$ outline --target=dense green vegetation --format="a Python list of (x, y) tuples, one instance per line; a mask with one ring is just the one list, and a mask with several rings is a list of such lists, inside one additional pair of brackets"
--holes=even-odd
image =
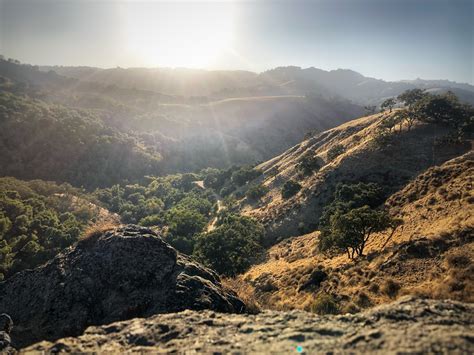
[(240, 167), (242, 168), (235, 170), (232, 174), (231, 179), (234, 184), (238, 186), (241, 186), (256, 178), (262, 174), (262, 172), (261, 171), (250, 166)]
[(196, 239), (196, 243), (194, 251), (194, 256), (199, 260), (221, 274), (229, 276), (233, 276), (244, 271), (263, 254), (263, 249), (261, 245), (264, 233), (263, 228), (258, 222), (249, 217), (234, 215), (230, 214), (221, 219), (217, 228), (209, 232), (198, 235)]
[[(230, 171), (218, 171), (214, 169), (207, 169), (200, 174), (180, 174), (151, 178), (147, 185), (140, 185), (136, 184), (123, 186), (116, 185), (110, 188), (97, 190), (94, 195), (110, 210), (119, 214), (125, 223), (136, 223), (146, 226), (159, 228), (163, 233), (166, 240), (177, 249), (182, 252), (195, 257), (218, 272), (227, 275), (233, 275), (246, 269), (262, 252), (261, 241), (263, 237), (263, 227), (253, 219), (229, 213), (225, 213), (218, 218), (215, 229), (206, 233), (206, 227), (215, 215), (215, 193), (209, 189), (203, 189), (195, 183), (201, 179), (217, 188), (224, 184), (229, 184), (229, 180), (232, 175)], [(219, 179), (224, 176), (227, 178), (218, 183)]]
[(91, 112), (66, 108), (0, 91), (0, 149), (2, 153), (0, 157), (0, 176), (12, 176), (22, 179), (32, 179), (36, 178), (61, 182), (68, 182), (74, 185), (89, 188), (110, 186), (125, 180), (137, 180), (148, 174), (159, 172), (159, 156), (144, 149), (135, 138), (104, 125), (98, 116)]
[(26, 182), (11, 178), (0, 178), (0, 280), (22, 270), (35, 267), (47, 261), (61, 250), (77, 241), (83, 230), (98, 218), (98, 208), (90, 202), (90, 198), (67, 184), (59, 185), (38, 180)]
[(147, 185), (136, 184), (123, 186), (117, 185), (96, 191), (95, 195), (110, 211), (118, 213), (123, 223), (133, 223), (151, 227), (156, 226), (163, 230), (166, 237), (171, 244), (184, 253), (191, 254), (193, 250), (194, 236), (202, 231), (209, 221), (212, 215), (215, 199), (211, 191), (202, 189), (193, 182), (199, 178), (194, 174), (178, 174), (162, 177), (151, 178)]

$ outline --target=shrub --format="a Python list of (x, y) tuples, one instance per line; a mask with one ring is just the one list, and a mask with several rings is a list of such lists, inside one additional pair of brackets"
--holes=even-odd
[(319, 293), (311, 305), (311, 312), (321, 315), (330, 314), (336, 314), (339, 312), (339, 308), (338, 304), (333, 296), (329, 294), (325, 293)]
[(268, 193), (269, 189), (267, 186), (260, 184), (259, 185), (255, 185), (250, 187), (247, 191), (246, 193), (246, 197), (251, 200), (258, 200), (260, 199)]
[(232, 182), (238, 186), (241, 186), (256, 178), (261, 175), (262, 175), (262, 171), (251, 167), (243, 167), (233, 172), (231, 178)]
[(283, 185), (281, 195), (282, 193), (282, 197), (286, 199), (291, 197), (298, 193), (301, 189), (302, 187), (299, 183), (292, 180), (289, 180)]
[(172, 208), (168, 213), (166, 219), (169, 226), (168, 232), (174, 235), (179, 236), (191, 236), (202, 231), (206, 224), (206, 221), (202, 214), (196, 211), (176, 208)]
[(228, 276), (233, 276), (246, 270), (263, 252), (261, 244), (263, 237), (263, 226), (250, 217), (233, 215), (230, 214), (224, 217), (217, 228), (209, 232), (198, 235), (194, 247), (194, 256), (200, 261), (213, 269), (219, 273)]
[(220, 191), (220, 195), (224, 197), (229, 196), (234, 190), (235, 192), (235, 187), (232, 185), (228, 185), (230, 186), (224, 186)]
[(458, 268), (460, 269), (465, 268), (471, 265), (472, 263), (471, 259), (468, 255), (461, 251), (449, 255), (446, 260), (447, 260), (448, 265), (452, 268)]
[(380, 291), (380, 286), (376, 283), (371, 283), (368, 289), (369, 289), (370, 292), (376, 294)]
[(335, 145), (328, 150), (327, 155), (328, 160), (331, 161), (333, 160), (340, 155), (345, 152), (345, 147), (340, 144), (336, 144), (338, 145)]
[(348, 302), (341, 310), (341, 313), (344, 314), (348, 313), (352, 314), (356, 313), (360, 311), (360, 309), (357, 305), (352, 302)]
[(394, 298), (398, 293), (401, 287), (400, 284), (392, 279), (388, 279), (386, 280), (385, 280), (381, 287), (381, 291), (385, 294), (391, 298)]
[(301, 157), (297, 164), (296, 168), (300, 171), (305, 175), (309, 175), (316, 171), (317, 171), (321, 168), (323, 164), (321, 160), (321, 159), (316, 156), (315, 156), (313, 152), (308, 152)]
[(393, 135), (391, 135), (389, 131), (383, 130), (379, 130), (374, 136), (372, 143), (375, 148), (381, 149), (385, 149), (390, 146), (395, 142)]
[(80, 241), (91, 240), (95, 239), (102, 235), (104, 233), (108, 231), (112, 230), (117, 227), (117, 224), (110, 222), (98, 222), (86, 228), (84, 232), (80, 237), (79, 239)]
[(139, 225), (147, 227), (154, 226), (156, 226), (162, 224), (162, 218), (158, 215), (151, 215), (143, 218), (139, 221)]
[(365, 292), (362, 291), (357, 295), (356, 300), (356, 304), (361, 307), (365, 308), (366, 307), (370, 307), (372, 304), (372, 302), (370, 298)]

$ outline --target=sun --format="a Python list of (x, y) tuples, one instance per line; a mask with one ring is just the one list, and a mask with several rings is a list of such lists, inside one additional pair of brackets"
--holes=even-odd
[(209, 67), (233, 45), (235, 20), (231, 5), (227, 3), (155, 3), (154, 6), (128, 8), (122, 14), (124, 26), (123, 31), (128, 50), (137, 60), (145, 65), (157, 66), (203, 68)]

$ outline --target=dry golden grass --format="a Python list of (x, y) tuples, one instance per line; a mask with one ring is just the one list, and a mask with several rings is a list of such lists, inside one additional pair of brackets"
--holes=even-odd
[[(435, 298), (447, 298), (474, 302), (474, 267), (472, 263), (474, 256), (474, 243), (473, 239), (474, 223), (472, 184), (474, 176), (473, 163), (474, 153), (470, 152), (422, 174), (388, 200), (388, 206), (392, 216), (404, 219), (404, 226), (395, 232), (387, 244), (388, 232), (376, 234), (367, 246), (367, 253), (370, 257), (351, 261), (344, 255), (329, 257), (317, 252), (318, 232), (289, 238), (273, 246), (268, 252), (268, 259), (259, 265), (255, 265), (242, 276), (240, 280), (252, 286), (247, 292), (253, 291), (258, 303), (266, 308), (281, 309), (299, 308), (309, 310), (317, 294), (323, 292), (336, 296), (342, 313), (391, 301), (399, 296), (409, 294), (419, 294)], [(329, 275), (319, 288), (300, 291), (299, 286), (317, 266), (323, 268)], [(269, 290), (261, 289), (262, 274), (276, 286)]]
[(91, 225), (84, 231), (79, 240), (79, 243), (84, 246), (88, 246), (94, 243), (97, 239), (99, 237), (104, 233), (108, 231), (113, 230), (120, 226), (120, 224), (113, 220), (104, 220), (95, 223)]
[(247, 283), (243, 281), (241, 277), (236, 277), (234, 278), (223, 278), (221, 281), (223, 286), (227, 289), (232, 291), (236, 293), (241, 300), (246, 304), (246, 309), (248, 313), (255, 314), (259, 313), (261, 311), (261, 307), (257, 300), (255, 296), (253, 287)]
[[(270, 189), (262, 204), (246, 204), (245, 200), (241, 200), (243, 214), (254, 216), (268, 226), (268, 239), (273, 242), (276, 238), (299, 235), (315, 229), (317, 221), (324, 207), (331, 200), (333, 188), (340, 182), (361, 181), (371, 180), (394, 190), (404, 187), (407, 180), (421, 173), (432, 165), (441, 163), (465, 152), (468, 148), (464, 146), (443, 147), (437, 150), (433, 146), (434, 141), (448, 133), (448, 129), (417, 123), (409, 132), (405, 127), (401, 133), (392, 133), (396, 143), (384, 148), (375, 146), (374, 139), (379, 131), (379, 126), (385, 114), (377, 114), (354, 120), (310, 138), (288, 150), (281, 155), (259, 165), (258, 168), (264, 172), (263, 184)], [(320, 170), (308, 176), (302, 176), (296, 167), (301, 157), (309, 153), (325, 162)], [(303, 185), (301, 191), (290, 199), (281, 199), (281, 189), (284, 183), (291, 179)], [(445, 221), (439, 220), (439, 224), (432, 230), (434, 235), (445, 229), (446, 224), (452, 225), (463, 221), (463, 217), (447, 213)], [(425, 201), (419, 201), (419, 206), (432, 204), (431, 210), (426, 209), (423, 219), (429, 222), (432, 210), (440, 207), (434, 196), (427, 196)], [(329, 162), (326, 153), (336, 145), (344, 146), (345, 152)], [(449, 191), (446, 201), (457, 201), (458, 195), (462, 191)], [(410, 233), (403, 233), (404, 236), (422, 232), (415, 227)], [(474, 196), (463, 196), (466, 201), (474, 200)]]

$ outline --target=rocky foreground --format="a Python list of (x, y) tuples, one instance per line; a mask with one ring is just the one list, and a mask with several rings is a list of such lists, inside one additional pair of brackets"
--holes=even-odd
[(83, 335), (75, 338), (66, 338), (53, 342), (41, 342), (29, 347), (21, 352), (39, 351), (54, 352), (109, 352), (120, 353), (125, 351), (144, 352), (200, 352), (293, 353), (384, 353), (474, 353), (474, 305), (450, 301), (439, 301), (405, 297), (392, 304), (384, 305), (356, 315), (328, 316), (319, 316), (301, 311), (280, 312), (268, 311), (255, 315), (217, 313), (212, 311), (185, 311), (178, 313), (156, 315), (145, 319), (139, 318), (96, 327), (89, 327)]
[(6, 313), (12, 318), (14, 325), (11, 335), (13, 347), (21, 348), (42, 340), (55, 340), (63, 337), (81, 335), (88, 326), (105, 324), (138, 317), (148, 317), (159, 313), (178, 312), (187, 309), (200, 310), (207, 309), (222, 312), (245, 312), (245, 305), (234, 293), (223, 288), (218, 277), (212, 270), (208, 269), (179, 253), (150, 229), (130, 225), (119, 229), (94, 233), (57, 256), (46, 264), (33, 270), (25, 270), (0, 283), (0, 313)]
[(355, 315), (321, 316), (301, 311), (280, 312), (266, 311), (256, 315), (245, 314), (245, 305), (233, 292), (224, 288), (215, 273), (176, 251), (150, 229), (130, 225), (108, 231), (99, 231), (88, 236), (41, 267), (18, 273), (0, 284), (0, 313), (8, 313), (14, 324), (12, 330), (9, 316), (3, 315), (9, 325), (0, 329), (0, 342), (5, 350), (10, 345), (22, 353), (37, 352), (106, 352), (121, 353), (126, 351), (179, 352), (213, 352), (280, 353), (377, 352), (381, 353), (416, 352), (474, 353), (474, 305), (448, 301), (439, 301), (416, 298), (403, 298), (392, 304), (386, 305)]

